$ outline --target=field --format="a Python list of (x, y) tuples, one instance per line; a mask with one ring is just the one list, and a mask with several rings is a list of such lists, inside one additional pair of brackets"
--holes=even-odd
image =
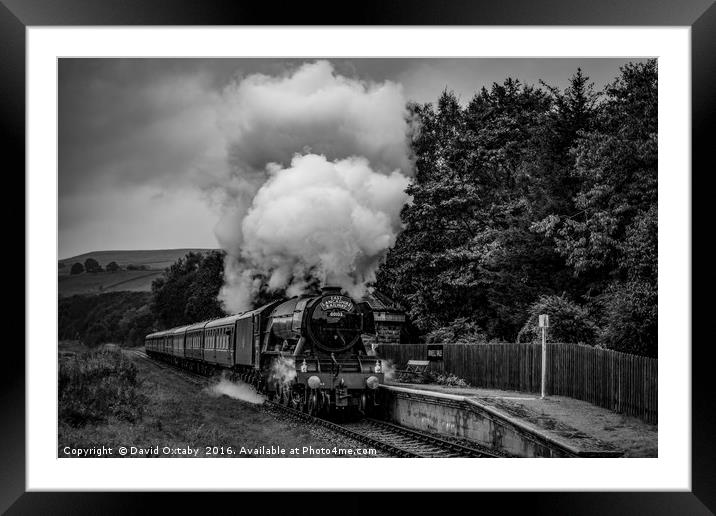
[[(191, 456), (238, 458), (275, 456), (270, 448), (287, 450), (283, 456), (312, 457), (317, 455), (303, 452), (303, 446), (315, 449), (352, 448), (360, 446), (355, 442), (325, 435), (321, 429), (308, 427), (278, 418), (259, 404), (233, 399), (216, 389), (198, 386), (185, 380), (171, 369), (161, 369), (152, 363), (112, 347), (99, 353), (86, 355), (75, 342), (60, 342), (61, 395), (58, 443), (58, 457), (70, 457), (71, 450), (104, 448), (113, 450), (106, 456), (119, 457), (120, 446), (138, 450), (134, 457), (189, 457), (180, 450), (199, 450)], [(78, 426), (78, 414), (86, 415), (89, 422)], [(298, 454), (290, 454), (289, 450), (299, 448)], [(106, 415), (104, 420), (100, 417), (104, 408)]]
[[(188, 249), (98, 251), (84, 254), (61, 260), (58, 264), (58, 296), (70, 296), (78, 294), (99, 294), (104, 292), (121, 291), (150, 291), (152, 281), (161, 275), (162, 271), (180, 258), (191, 252), (206, 252), (212, 250), (206, 249)], [(146, 270), (123, 270), (112, 272), (85, 273), (74, 275), (70, 274), (71, 265), (77, 262), (84, 263), (87, 258), (95, 258), (104, 269), (108, 263), (115, 261), (123, 269), (130, 265), (145, 267)], [(66, 265), (60, 268), (59, 263)]]
[(146, 271), (126, 271), (91, 273), (86, 273), (75, 275), (58, 275), (58, 292), (61, 297), (70, 296), (78, 294), (97, 294), (115, 291), (151, 291), (151, 282), (162, 274), (162, 270), (156, 270)]

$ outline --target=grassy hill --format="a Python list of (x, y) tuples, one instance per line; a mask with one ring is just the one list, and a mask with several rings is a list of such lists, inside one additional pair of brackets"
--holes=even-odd
[(102, 267), (113, 261), (117, 262), (123, 268), (130, 264), (137, 265), (143, 265), (150, 269), (162, 270), (190, 252), (208, 252), (212, 249), (200, 249), (184, 248), (182, 249), (140, 250), (117, 250), (95, 251), (59, 260), (59, 263), (63, 263), (67, 266), (63, 269), (59, 269), (61, 274), (63, 273), (69, 274), (69, 270), (72, 264), (76, 262), (84, 263), (85, 259), (92, 258), (98, 261)]
[[(58, 287), (60, 296), (69, 296), (77, 294), (97, 294), (116, 291), (150, 291), (152, 281), (162, 274), (163, 270), (190, 252), (208, 252), (212, 249), (187, 249), (96, 251), (60, 260), (58, 264)], [(79, 262), (83, 264), (87, 258), (92, 258), (98, 261), (103, 268), (110, 262), (115, 261), (123, 269), (130, 265), (147, 268), (144, 270), (123, 270), (115, 272), (84, 273), (71, 276), (70, 271), (72, 264)], [(64, 267), (59, 266), (64, 263)]]

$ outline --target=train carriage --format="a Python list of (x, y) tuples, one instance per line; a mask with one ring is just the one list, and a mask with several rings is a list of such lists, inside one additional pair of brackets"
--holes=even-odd
[(170, 346), (169, 353), (174, 358), (173, 362), (180, 363), (184, 357), (185, 351), (185, 342), (186, 331), (189, 326), (183, 326), (174, 330), (169, 337), (170, 338), (169, 345)]
[(204, 330), (207, 322), (202, 322), (190, 326), (186, 328), (185, 347), (185, 351), (184, 356), (187, 360), (199, 362), (203, 360), (203, 346)]
[(204, 359), (210, 363), (229, 368), (234, 367), (234, 350), (235, 324), (237, 319), (241, 315), (233, 315), (228, 317), (214, 320), (207, 323), (204, 329), (205, 336)]
[(145, 348), (149, 356), (157, 356), (165, 353), (166, 351), (165, 347), (166, 337), (172, 330), (162, 331), (153, 333), (146, 336), (145, 341)]

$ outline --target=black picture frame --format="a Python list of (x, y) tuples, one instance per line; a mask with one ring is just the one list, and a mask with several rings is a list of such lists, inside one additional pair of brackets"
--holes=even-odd
[[(692, 193), (705, 196), (708, 189), (698, 187), (711, 172), (706, 162), (712, 144), (706, 130), (714, 114), (716, 7), (711, 0), (621, 0), (601, 3), (593, 0), (462, 0), (364, 1), (351, 8), (337, 9), (340, 4), (298, 3), (242, 3), (225, 0), (102, 0), (0, 0), (0, 122), (5, 158), (11, 157), (16, 170), (25, 170), (25, 29), (30, 26), (135, 25), (460, 25), (691, 26), (692, 37)], [(692, 492), (482, 493), (468, 503), (499, 502), (503, 511), (525, 504), (531, 513), (608, 514), (709, 514), (716, 510), (716, 413), (713, 402), (714, 384), (711, 380), (714, 354), (709, 340), (692, 337)], [(0, 510), (9, 514), (116, 513), (149, 511), (149, 498), (156, 496), (167, 511), (172, 506), (190, 510), (185, 494), (25, 492), (25, 354), (22, 346), (3, 345), (0, 399), (2, 409), (0, 449)], [(378, 507), (383, 503), (380, 495), (367, 501), (363, 493), (347, 493), (340, 504), (323, 505), (341, 513), (358, 513), (362, 507)], [(206, 493), (212, 505), (261, 503), (261, 495)], [(696, 303), (712, 282), (699, 280), (692, 288), (692, 321), (703, 321), (709, 302)], [(692, 202), (692, 233), (712, 219), (702, 206)], [(696, 250), (709, 244), (707, 238), (692, 244), (692, 268), (702, 273), (704, 255)], [(316, 494), (294, 494), (290, 501), (298, 507), (316, 508)], [(433, 498), (426, 494), (405, 499), (401, 512), (420, 507)], [(444, 507), (458, 507), (464, 494)], [(17, 211), (6, 205), (6, 217)], [(15, 196), (22, 203), (24, 196)]]

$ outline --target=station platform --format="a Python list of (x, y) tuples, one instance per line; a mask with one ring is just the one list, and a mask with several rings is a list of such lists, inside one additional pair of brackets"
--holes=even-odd
[(548, 396), (542, 400), (538, 394), (477, 388), (458, 388), (431, 384), (387, 383), (382, 387), (387, 394), (389, 414), (393, 421), (420, 429), (478, 441), (485, 445), (504, 448), (510, 455), (528, 457), (656, 457), (658, 453), (657, 427), (635, 418), (616, 413), (580, 400), (559, 396)]

